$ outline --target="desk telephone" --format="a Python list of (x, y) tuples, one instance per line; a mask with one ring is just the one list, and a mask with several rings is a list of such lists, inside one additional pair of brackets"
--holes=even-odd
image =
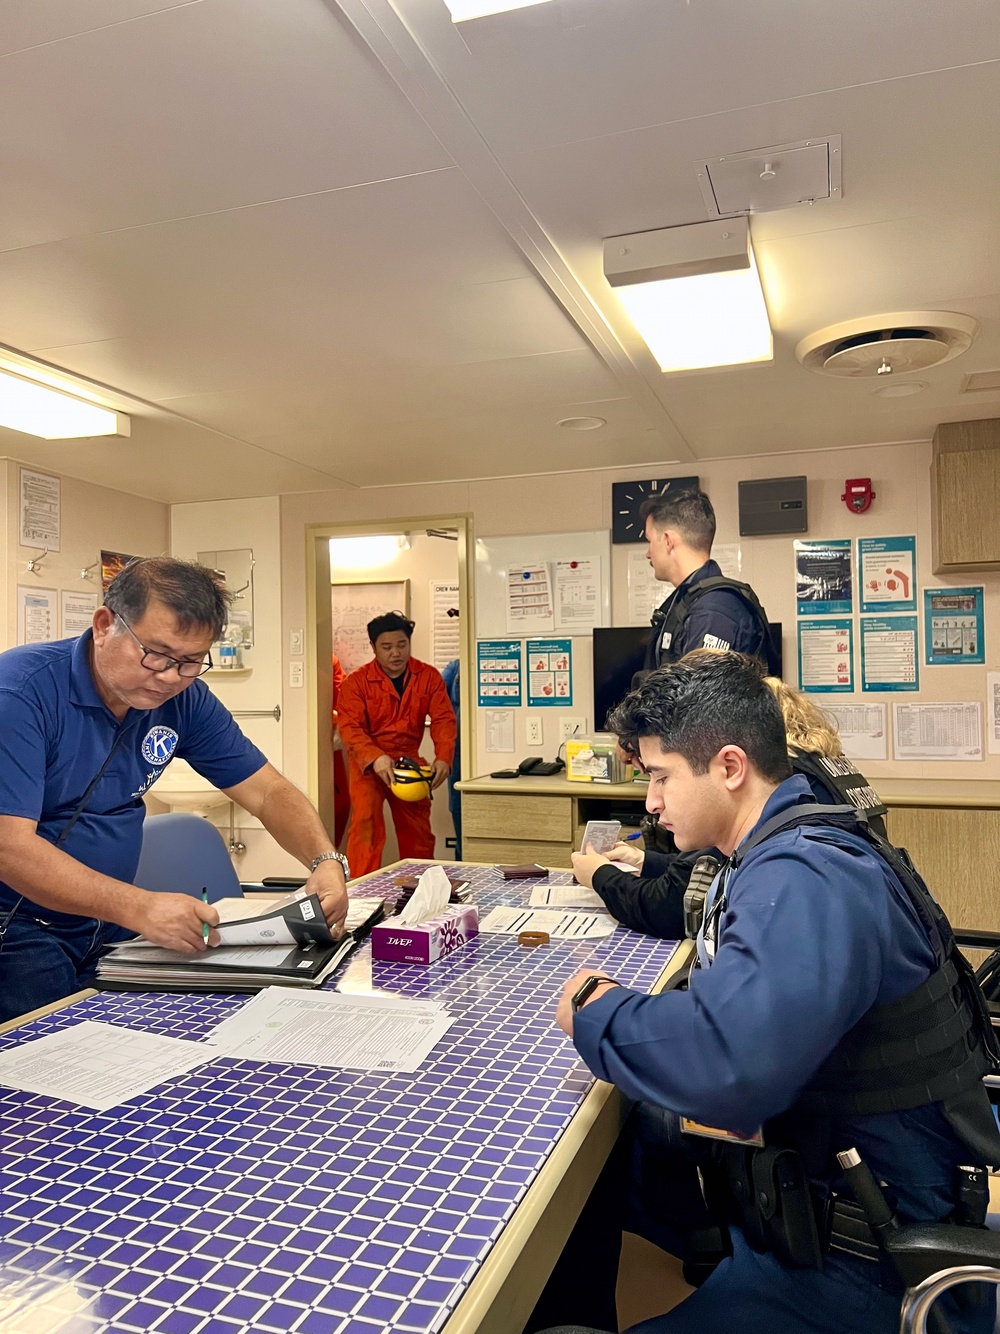
[(552, 761), (547, 761), (540, 757), (536, 756), (523, 759), (516, 769), (509, 769), (492, 772), (489, 777), (501, 779), (513, 779), (525, 776), (551, 776), (560, 772), (565, 768), (564, 760), (557, 758)]

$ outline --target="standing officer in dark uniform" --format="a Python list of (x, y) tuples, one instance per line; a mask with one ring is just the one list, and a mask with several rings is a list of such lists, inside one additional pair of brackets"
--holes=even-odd
[(726, 578), (710, 554), (717, 526), (710, 498), (701, 491), (666, 492), (645, 502), (640, 511), (648, 544), (647, 557), (657, 580), (674, 585), (674, 591), (653, 616), (653, 631), (642, 670), (649, 671), (677, 660), (696, 648), (711, 648), (741, 652), (759, 659), (772, 675), (779, 675), (779, 665), (771, 643), (766, 614), (748, 584)]
[[(621, 1087), (626, 1096), (668, 1109), (728, 1222), (733, 1252), (681, 1306), (636, 1328), (633, 1334), (716, 1334), (738, 1327), (743, 1334), (892, 1334), (898, 1327), (901, 1284), (880, 1260), (873, 1233), (860, 1254), (835, 1153), (857, 1147), (902, 1223), (963, 1219), (969, 1169), (1000, 1163), (1000, 1139), (982, 1083), (996, 1048), (947, 922), (903, 855), (876, 839), (855, 812), (816, 806), (805, 777), (791, 775), (782, 715), (755, 662), (741, 655), (723, 653), (656, 672), (612, 713), (608, 726), (640, 757), (650, 777), (647, 806), (673, 834), (680, 851), (716, 847), (728, 860), (709, 891), (690, 990), (648, 997), (589, 969), (566, 983), (556, 1018), (594, 1074)], [(955, 1329), (981, 1328), (985, 1314), (951, 1310)]]

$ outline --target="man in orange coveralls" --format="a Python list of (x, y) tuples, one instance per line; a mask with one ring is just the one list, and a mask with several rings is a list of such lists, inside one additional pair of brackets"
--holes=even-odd
[(346, 852), (353, 877), (378, 869), (385, 841), (384, 802), (389, 801), (401, 857), (433, 858), (434, 838), (430, 822), (430, 799), (408, 802), (398, 800), (390, 791), (394, 766), (400, 758), (418, 759), (428, 714), (435, 753), (431, 783), (432, 790), (445, 782), (450, 771), (458, 726), (441, 674), (433, 667), (411, 657), (411, 639), (414, 623), (395, 611), (369, 621), (367, 631), (376, 659), (348, 674), (338, 696), (338, 719), (341, 738), (348, 754), (349, 781), (352, 811)]

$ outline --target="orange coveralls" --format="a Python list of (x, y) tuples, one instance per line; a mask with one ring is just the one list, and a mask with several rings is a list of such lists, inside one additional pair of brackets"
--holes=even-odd
[[(333, 753), (333, 777), (335, 840), (335, 846), (339, 848), (345, 832), (350, 812), (350, 799), (348, 785), (347, 768), (343, 749), (335, 749)], [(333, 654), (332, 661), (332, 709), (331, 714), (332, 729), (335, 734), (338, 726), (338, 714), (337, 709), (339, 692), (346, 678), (346, 674), (338, 658)]]
[(402, 698), (375, 660), (349, 673), (338, 695), (338, 718), (340, 734), (347, 751), (352, 812), (346, 853), (353, 877), (379, 868), (385, 841), (384, 802), (389, 801), (401, 857), (434, 857), (434, 838), (430, 822), (430, 799), (409, 803), (398, 800), (370, 767), (379, 756), (386, 753), (394, 762), (403, 756), (418, 760), (428, 714), (436, 758), (451, 766), (457, 735), (457, 722), (441, 674), (433, 667), (411, 657)]

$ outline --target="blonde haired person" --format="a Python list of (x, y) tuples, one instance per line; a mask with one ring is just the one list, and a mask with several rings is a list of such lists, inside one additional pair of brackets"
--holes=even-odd
[[(629, 842), (616, 844), (607, 856), (587, 851), (571, 854), (576, 881), (596, 890), (615, 919), (634, 930), (668, 939), (684, 938), (683, 898), (694, 864), (711, 849), (684, 853), (663, 851)], [(807, 777), (815, 800), (822, 805), (850, 805), (865, 813), (874, 832), (886, 838), (884, 819), (886, 809), (865, 777), (844, 754), (833, 720), (807, 696), (776, 677), (764, 677), (782, 710), (793, 771)], [(683, 661), (694, 662), (706, 656), (719, 656), (720, 650), (703, 648), (692, 651)]]

